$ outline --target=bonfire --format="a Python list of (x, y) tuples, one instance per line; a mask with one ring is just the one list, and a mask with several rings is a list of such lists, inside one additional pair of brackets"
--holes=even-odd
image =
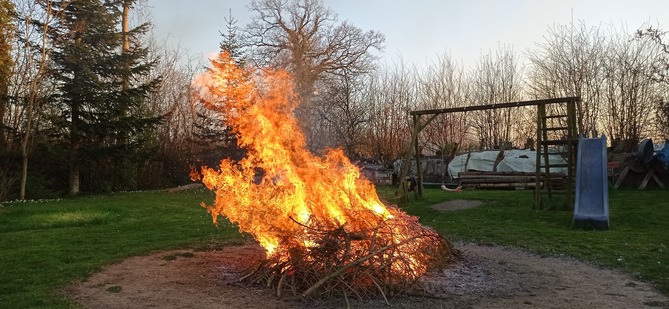
[(450, 243), (435, 231), (420, 225), (417, 218), (407, 214), (395, 206), (384, 204), (379, 198), (373, 184), (360, 175), (360, 170), (338, 149), (329, 150), (321, 157), (307, 150), (304, 136), (293, 113), (299, 103), (290, 75), (284, 71), (242, 69), (236, 65), (228, 53), (222, 51), (199, 81), (205, 86), (201, 95), (203, 104), (209, 109), (221, 112), (226, 123), (237, 136), (239, 146), (246, 150), (246, 156), (238, 161), (223, 159), (217, 169), (204, 167), (193, 175), (216, 194), (214, 205), (205, 205), (216, 224), (220, 216), (237, 225), (241, 231), (250, 234), (266, 252), (266, 259), (241, 278), (243, 282), (262, 283), (274, 288), (279, 296), (286, 292), (308, 296), (327, 296), (336, 294), (361, 298), (396, 295), (415, 287), (418, 278), (430, 270), (444, 267), (451, 259), (453, 252)]

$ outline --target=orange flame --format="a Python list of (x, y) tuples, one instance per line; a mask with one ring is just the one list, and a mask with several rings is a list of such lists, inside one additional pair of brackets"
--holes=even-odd
[[(289, 75), (283, 71), (270, 71), (256, 72), (238, 68), (227, 53), (221, 53), (212, 63), (212, 67), (199, 80), (207, 89), (206, 98), (202, 101), (208, 108), (223, 112), (226, 116), (226, 122), (238, 136), (238, 144), (247, 150), (246, 157), (237, 162), (227, 159), (223, 160), (217, 170), (205, 167), (201, 171), (202, 181), (208, 188), (216, 192), (215, 204), (207, 207), (215, 223), (219, 215), (238, 225), (241, 230), (251, 234), (267, 252), (267, 256), (288, 259), (288, 250), (297, 247), (307, 250), (318, 246), (319, 239), (314, 239), (308, 229), (333, 230), (342, 228), (348, 232), (371, 231), (381, 222), (391, 220), (397, 216), (410, 217), (397, 209), (387, 207), (379, 200), (374, 185), (360, 175), (359, 169), (339, 150), (330, 150), (321, 158), (306, 150), (304, 137), (293, 114), (298, 101)], [(403, 245), (411, 234), (404, 231), (401, 225), (395, 225), (394, 230), (387, 234), (395, 234), (393, 241), (396, 245)], [(424, 266), (409, 257), (407, 264), (418, 273), (424, 272)]]

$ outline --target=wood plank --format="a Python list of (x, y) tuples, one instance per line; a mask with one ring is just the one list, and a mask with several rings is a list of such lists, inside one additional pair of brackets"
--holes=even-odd
[(665, 186), (663, 182), (662, 181), (661, 182), (659, 178), (656, 174), (652, 174), (654, 175), (652, 176), (655, 181), (658, 185), (660, 187), (663, 189), (665, 188)]
[(535, 183), (510, 183), (498, 184), (494, 184), (484, 183), (486, 184), (469, 185), (465, 186), (464, 184), (463, 187), (471, 187), (484, 189), (485, 188), (533, 188), (535, 187)]
[(534, 179), (511, 178), (506, 178), (508, 179), (464, 179), (459, 182), (462, 184), (472, 184), (487, 183), (491, 184), (512, 183), (535, 183)]
[(498, 103), (478, 105), (468, 106), (464, 107), (446, 108), (442, 109), (420, 110), (410, 112), (411, 115), (438, 114), (444, 113), (461, 112), (480, 110), (485, 110), (503, 108), (517, 107), (526, 106), (531, 106), (558, 103), (567, 103), (571, 101), (579, 100), (579, 97), (566, 97), (560, 98), (545, 99), (524, 101), (504, 103)]
[(653, 175), (654, 174), (654, 170), (653, 169), (649, 169), (641, 183), (638, 189), (641, 190), (645, 189), (645, 186), (646, 188), (648, 182)]
[(614, 186), (614, 189), (618, 189), (619, 188), (630, 169), (628, 165), (626, 164), (624, 164), (625, 166), (622, 171)]

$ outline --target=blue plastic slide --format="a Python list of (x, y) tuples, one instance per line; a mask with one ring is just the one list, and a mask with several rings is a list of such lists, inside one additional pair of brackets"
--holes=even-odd
[(575, 200), (574, 215), (573, 224), (578, 227), (590, 227), (598, 229), (609, 229), (609, 217), (608, 196), (606, 136), (602, 134), (601, 138), (586, 138), (579, 136), (577, 159)]

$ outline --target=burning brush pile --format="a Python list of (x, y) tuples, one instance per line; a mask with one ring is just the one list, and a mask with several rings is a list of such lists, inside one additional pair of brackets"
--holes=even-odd
[(221, 53), (201, 80), (206, 87), (201, 99), (207, 108), (221, 112), (225, 117), (226, 124), (237, 134), (239, 146), (246, 149), (246, 155), (241, 161), (223, 160), (217, 169), (204, 167), (194, 175), (216, 194), (215, 204), (207, 207), (215, 223), (220, 215), (238, 225), (241, 231), (251, 234), (266, 251), (266, 259), (241, 280), (246, 282), (266, 284), (276, 289), (277, 295), (287, 292), (307, 296), (324, 295), (341, 295), (365, 298), (394, 295), (415, 287), (418, 278), (430, 270), (445, 266), (452, 257), (452, 248), (447, 240), (434, 231), (419, 224), (417, 219), (392, 206), (386, 206), (380, 201), (372, 184), (361, 176), (358, 168), (339, 150), (330, 150), (321, 158), (306, 150), (304, 137), (293, 114), (298, 103), (289, 74), (282, 71), (254, 72), (237, 67), (227, 53)]

